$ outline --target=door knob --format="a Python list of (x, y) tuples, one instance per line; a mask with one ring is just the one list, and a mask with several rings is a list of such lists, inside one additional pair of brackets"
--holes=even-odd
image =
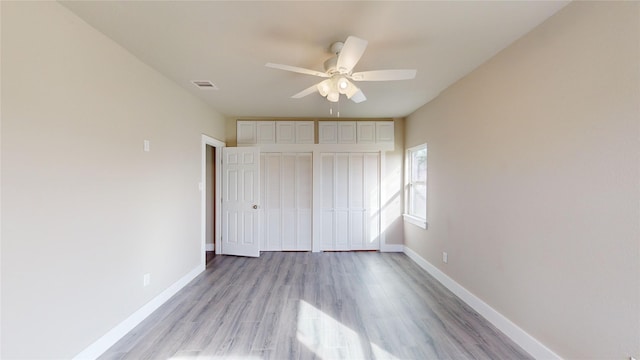
[(253, 209), (258, 209), (258, 205), (253, 205)]

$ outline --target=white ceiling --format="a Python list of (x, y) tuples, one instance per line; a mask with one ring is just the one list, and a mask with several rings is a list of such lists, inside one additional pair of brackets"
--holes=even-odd
[[(374, 118), (406, 116), (434, 98), (443, 90), (565, 6), (569, 1), (533, 1), (371, 1), (336, 2), (330, 1), (257, 1), (62, 1), (63, 5), (143, 61), (207, 102), (217, 111), (229, 117), (328, 117), (331, 103), (316, 93), (298, 100), (289, 97), (323, 79), (317, 77), (268, 68), (263, 64), (273, 62), (323, 71), (323, 62), (332, 55), (327, 51), (332, 42), (345, 40), (350, 34), (368, 40), (369, 44), (355, 71), (403, 68), (418, 69), (415, 80), (388, 82), (357, 82), (368, 100), (356, 105), (342, 96), (340, 102), (334, 105), (334, 116), (338, 109), (342, 117)], [(199, 90), (190, 80), (211, 80), (220, 90)]]

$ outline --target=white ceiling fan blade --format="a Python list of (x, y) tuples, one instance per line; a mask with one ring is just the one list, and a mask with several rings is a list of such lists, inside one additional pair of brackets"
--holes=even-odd
[(415, 78), (417, 71), (414, 69), (398, 69), (394, 70), (382, 70), (359, 72), (351, 74), (351, 79), (355, 81), (386, 81), (403, 80), (407, 80)]
[(311, 94), (317, 91), (317, 84), (316, 84), (290, 97), (293, 98), (301, 98)]
[(266, 63), (265, 66), (267, 67), (288, 71), (295, 72), (303, 74), (312, 75), (325, 78), (329, 77), (329, 75), (323, 72), (293, 66), (281, 64), (270, 63)]
[(362, 102), (366, 100), (366, 98), (362, 91), (359, 88), (350, 98), (354, 103), (358, 103)]
[(353, 36), (349, 36), (345, 42), (342, 48), (339, 53), (337, 61), (337, 68), (339, 72), (344, 73), (350, 73), (362, 56), (366, 48), (368, 43), (367, 41)]

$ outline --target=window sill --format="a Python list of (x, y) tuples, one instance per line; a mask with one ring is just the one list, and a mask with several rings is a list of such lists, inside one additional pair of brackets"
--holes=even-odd
[(404, 221), (415, 225), (423, 229), (427, 229), (428, 225), (426, 219), (421, 218), (417, 217), (407, 214), (403, 214)]

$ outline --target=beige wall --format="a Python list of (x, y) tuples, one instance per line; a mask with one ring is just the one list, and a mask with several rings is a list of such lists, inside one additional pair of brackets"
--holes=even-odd
[[(224, 140), (225, 120), (205, 104), (147, 66), (55, 2), (10, 2), (2, 1), (2, 122), (1, 126), (2, 162), (2, 353), (1, 358), (69, 358), (77, 354), (179, 279), (200, 265), (200, 150), (202, 133)], [(151, 286), (142, 287), (144, 273), (151, 273)], [(142, 152), (144, 139), (151, 141), (151, 152)]]
[[(640, 2), (574, 2), (406, 119), (406, 147), (428, 142), (428, 231), (405, 224), (405, 244), (562, 357), (573, 358), (622, 359), (632, 355), (640, 358), (640, 182), (639, 178), (640, 60)], [(449, 263), (441, 262), (441, 252), (448, 251)]]
[(403, 184), (403, 167), (404, 145), (404, 119), (397, 117), (394, 121), (394, 150), (385, 152), (385, 168), (381, 174), (381, 231), (385, 237), (385, 243), (391, 245), (403, 245), (403, 225), (402, 216), (404, 209)]

